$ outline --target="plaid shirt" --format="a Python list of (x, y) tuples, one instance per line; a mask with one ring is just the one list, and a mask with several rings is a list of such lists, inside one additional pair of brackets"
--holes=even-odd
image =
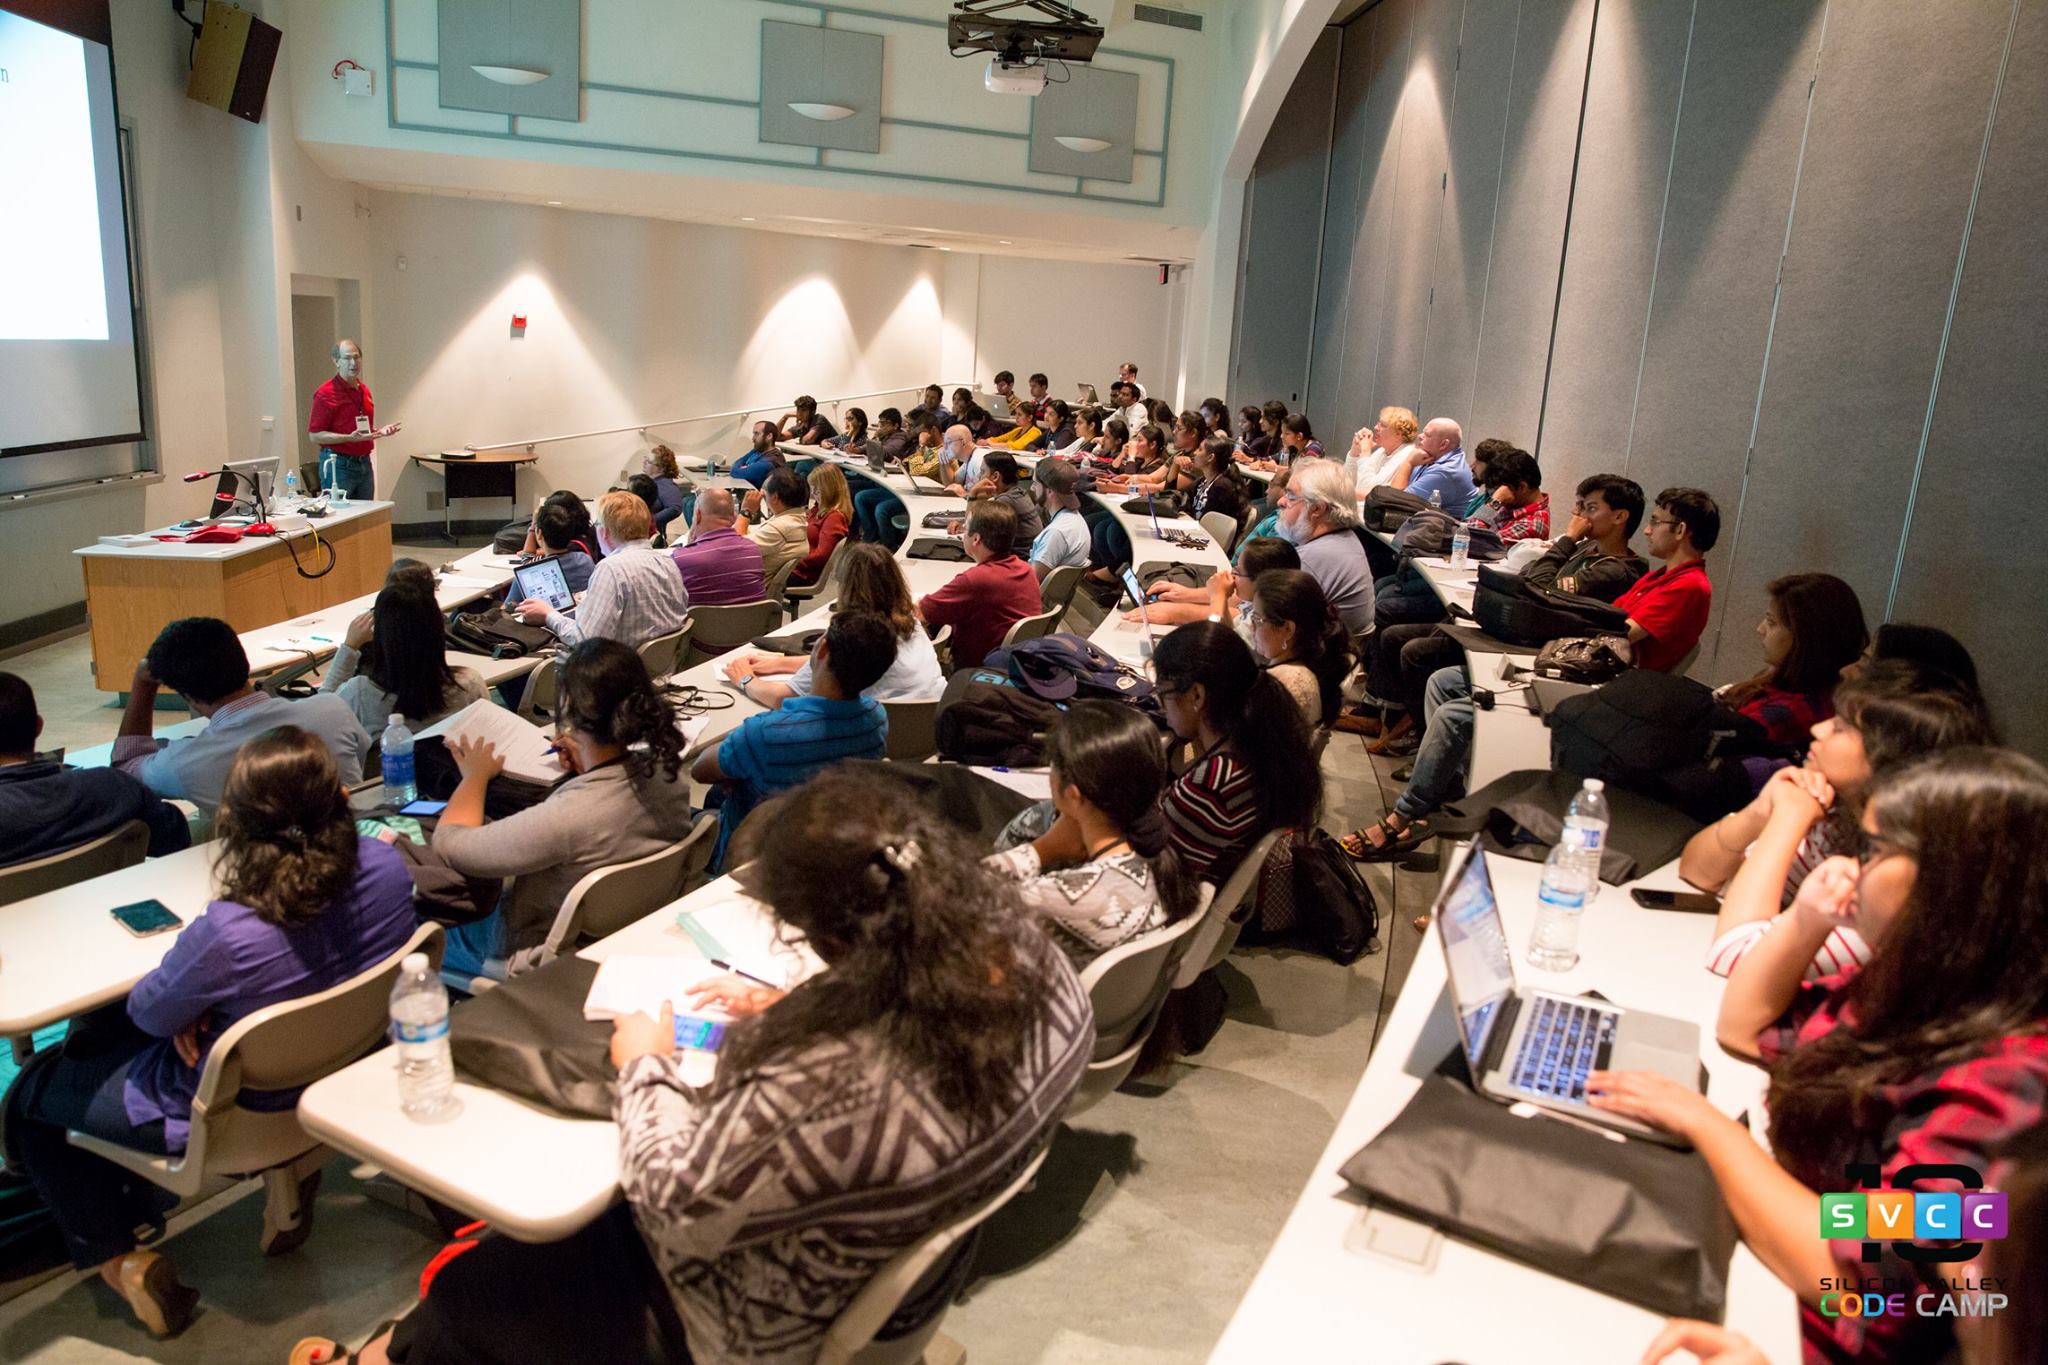
[(1767, 686), (1738, 707), (1739, 713), (1755, 720), (1762, 725), (1773, 742), (1804, 747), (1815, 725), (1833, 714), (1831, 693), (1801, 694)]
[[(2048, 1110), (2048, 1033), (2001, 1037), (1983, 1046), (1978, 1054), (1927, 1073), (1879, 1087), (1871, 1098), (1872, 1122), (1863, 1136), (1859, 1158), (1880, 1162), (1888, 1187), (1896, 1170), (1913, 1163), (1960, 1163), (1988, 1173), (1994, 1153), (2006, 1140), (2041, 1123)], [(1955, 1347), (1952, 1317), (1824, 1317), (1809, 1307), (1801, 1307), (1804, 1358), (1810, 1362), (1941, 1360)], [(1854, 973), (1803, 984), (1786, 1014), (1757, 1038), (1766, 1065), (1854, 1020), (1845, 990)], [(1939, 1265), (1906, 1261), (1887, 1251), (1879, 1264), (1861, 1262), (1861, 1241), (1840, 1238), (1827, 1242), (1840, 1275), (1922, 1280), (1932, 1292)], [(1792, 1152), (1779, 1150), (1777, 1159), (1803, 1183), (1816, 1191), (1843, 1189), (1848, 1183), (1845, 1172), (1806, 1169)], [(1954, 1182), (1920, 1182), (1937, 1193)]]
[(669, 554), (652, 549), (651, 540), (638, 540), (619, 547), (598, 564), (573, 618), (551, 610), (545, 622), (564, 651), (589, 638), (612, 638), (636, 649), (647, 642), (680, 629), (688, 613), (688, 597), (678, 566)]
[(1540, 491), (1531, 502), (1512, 510), (1512, 514), (1505, 522), (1496, 522), (1501, 511), (1488, 501), (1480, 502), (1474, 518), (1494, 526), (1503, 543), (1511, 544), (1522, 539), (1548, 540), (1550, 532), (1550, 506), (1548, 494)]

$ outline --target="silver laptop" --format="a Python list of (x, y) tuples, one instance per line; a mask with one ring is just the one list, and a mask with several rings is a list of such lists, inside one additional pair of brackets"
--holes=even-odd
[(1465, 1058), (1477, 1091), (1503, 1104), (1527, 1103), (1675, 1147), (1687, 1146), (1683, 1139), (1587, 1104), (1584, 1081), (1592, 1070), (1649, 1070), (1698, 1090), (1700, 1031), (1692, 1022), (1579, 997), (1517, 987), (1509, 945), (1485, 858), (1476, 838), (1459, 846), (1433, 907)]

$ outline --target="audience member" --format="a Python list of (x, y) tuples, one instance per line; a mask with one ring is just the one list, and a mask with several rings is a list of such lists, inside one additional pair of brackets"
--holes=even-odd
[[(757, 492), (747, 494), (743, 505), (745, 516), (737, 527), (759, 547), (767, 580), (775, 583), (786, 565), (792, 568), (810, 552), (807, 510), (807, 489), (804, 480), (792, 469), (779, 469), (771, 473)], [(750, 529), (747, 520), (760, 518)]]
[(1042, 405), (1035, 423), (1041, 431), (1041, 438), (1031, 444), (1031, 448), (1050, 454), (1065, 455), (1072, 453), (1080, 439), (1075, 426), (1075, 410), (1063, 400), (1049, 399)]
[(1757, 631), (1765, 666), (1756, 676), (1718, 689), (1720, 701), (1761, 724), (1773, 742), (1799, 746), (1816, 724), (1832, 714), (1831, 696), (1844, 670), (1859, 659), (1869, 639), (1859, 598), (1847, 582), (1828, 574), (1795, 574), (1774, 580), (1767, 585), (1768, 601)]
[(1458, 423), (1446, 416), (1431, 420), (1423, 429), (1412, 450), (1395, 468), (1386, 481), (1391, 487), (1408, 489), (1426, 502), (1435, 494), (1441, 507), (1456, 516), (1469, 503), (1476, 490), (1462, 446), (1462, 433)]
[(895, 627), (889, 619), (873, 612), (838, 611), (811, 654), (810, 693), (789, 698), (775, 710), (748, 717), (713, 749), (701, 754), (690, 771), (694, 780), (707, 785), (724, 784), (718, 798), (721, 826), (713, 867), (722, 868), (732, 833), (760, 802), (806, 781), (842, 759), (883, 757), (888, 719), (880, 704), (864, 695), (891, 667), (899, 651)]
[(671, 557), (680, 572), (688, 602), (696, 606), (730, 605), (763, 600), (766, 596), (764, 559), (759, 545), (736, 530), (737, 508), (731, 489), (715, 486), (707, 488), (697, 498), (696, 519), (687, 543), (671, 551)]
[(1359, 499), (1364, 499), (1372, 488), (1390, 480), (1395, 470), (1406, 466), (1419, 434), (1419, 428), (1413, 413), (1404, 407), (1388, 406), (1381, 409), (1375, 424), (1356, 433), (1344, 463), (1347, 473), (1352, 477)]
[(659, 490), (654, 479), (642, 473), (634, 473), (627, 476), (623, 488), (641, 499), (646, 504), (651, 524), (660, 511), (660, 503)]
[(1474, 718), (1469, 677), (1463, 664), (1439, 668), (1424, 684), (1421, 707), (1422, 732), (1408, 784), (1389, 811), (1372, 825), (1343, 836), (1338, 843), (1350, 857), (1364, 862), (1393, 860), (1433, 835), (1426, 816), (1461, 793), (1469, 759)]
[(371, 610), (359, 614), (349, 625), (321, 681), (320, 692), (338, 695), (372, 739), (380, 735), (394, 713), (404, 716), (410, 728), (417, 730), (487, 695), (482, 677), (470, 667), (451, 668), (447, 661), (445, 621), (434, 598), (407, 584), (380, 589)]
[(1198, 410), (1204, 421), (1204, 439), (1220, 438), (1236, 442), (1230, 423), (1230, 410), (1226, 402), (1220, 398), (1213, 397), (1204, 399)]
[(1524, 539), (1548, 540), (1551, 522), (1549, 495), (1541, 489), (1541, 470), (1535, 458), (1525, 451), (1512, 447), (1486, 463), (1483, 483), (1475, 485), (1475, 497), (1480, 499), (1477, 508), (1467, 515), (1492, 528), (1507, 545)]
[(593, 870), (649, 855), (688, 834), (691, 822), (688, 784), (677, 780), (685, 745), (670, 704), (634, 650), (615, 638), (591, 638), (570, 649), (561, 663), (556, 707), (557, 755), (569, 776), (539, 801), (504, 819), (485, 821), (487, 786), (503, 771), (504, 759), (487, 741), (452, 740), (447, 747), (462, 776), (432, 835), (432, 850), (447, 866), (469, 878), (514, 880), (494, 915), (451, 933), (446, 962), (453, 968), (495, 977), (541, 964), (539, 951), (569, 890)]
[(1136, 384), (1120, 381), (1112, 386), (1113, 415), (1123, 421), (1130, 430), (1135, 431), (1152, 421), (1150, 411), (1144, 404)]
[(1160, 796), (1169, 839), (1194, 877), (1220, 884), (1252, 842), (1272, 828), (1294, 828), (1313, 823), (1320, 805), (1321, 781), (1301, 712), (1280, 682), (1259, 666), (1250, 649), (1227, 625), (1205, 620), (1180, 627), (1161, 640), (1153, 656), (1156, 686), (1169, 727), (1193, 748), (1194, 758)]
[(1270, 457), (1277, 444), (1276, 439), (1265, 432), (1262, 409), (1251, 404), (1238, 408), (1238, 449), (1242, 459), (1255, 464)]
[(1718, 540), (1721, 513), (1709, 494), (1692, 488), (1668, 488), (1659, 494), (1644, 537), (1651, 556), (1662, 563), (1615, 599), (1614, 605), (1628, 614), (1627, 627), (1635, 666), (1666, 672), (1680, 671), (1697, 645), (1710, 616), (1712, 589), (1703, 559)]
[(1265, 494), (1245, 514), (1251, 521), (1232, 554), (1233, 560), (1242, 556), (1244, 546), (1252, 539), (1279, 536), (1278, 525), (1281, 498), (1290, 483), (1292, 471), (1284, 467), (1274, 471), (1266, 482)]
[(1233, 462), (1234, 446), (1228, 440), (1212, 439), (1201, 444), (1185, 459), (1179, 472), (1179, 483), (1188, 513), (1198, 519), (1211, 512), (1219, 513), (1240, 523), (1249, 504), (1245, 487), (1236, 474)]
[(572, 617), (543, 599), (529, 598), (514, 610), (529, 625), (544, 625), (556, 636), (558, 651), (564, 651), (587, 639), (616, 639), (632, 649), (681, 629), (688, 613), (689, 599), (672, 558), (651, 546), (652, 519), (644, 503), (632, 493), (609, 492), (599, 501), (597, 534), (604, 555)]
[(1302, 569), (1316, 579), (1347, 632), (1356, 637), (1374, 624), (1374, 580), (1357, 532), (1358, 515), (1353, 483), (1340, 464), (1325, 459), (1296, 463), (1287, 490), (1280, 498), (1279, 534), (1298, 548)]
[(841, 433), (828, 437), (820, 443), (828, 449), (841, 450), (854, 455), (861, 455), (870, 434), (868, 417), (864, 409), (857, 406), (849, 406), (841, 413), (846, 429)]
[[(17, 1076), (3, 1103), (7, 1165), (26, 1174), (55, 1219), (74, 1267), (97, 1273), (153, 1334), (177, 1335), (189, 1321), (197, 1299), (160, 1252), (136, 1247), (139, 1226), (160, 1227), (175, 1198), (67, 1139), (75, 1131), (141, 1151), (176, 1156), (188, 1146), (192, 1104), (212, 1046), (239, 1020), (263, 1008), (320, 992), (373, 967), (403, 946), (416, 926), (411, 879), (398, 852), (378, 840), (359, 838), (340, 771), (324, 739), (287, 723), (243, 744), (222, 780), (215, 829), (217, 898), (172, 941), (161, 962), (120, 1001), (73, 1020), (62, 1043), (35, 1054)], [(319, 1166), (302, 1174), (300, 1222), (286, 1229), (266, 1209), (263, 1249), (270, 1255), (292, 1250), (309, 1234)], [(257, 1112), (288, 1112), (297, 1104), (298, 1091), (241, 1091), (239, 1106)]]
[(943, 404), (943, 391), (940, 385), (934, 383), (926, 386), (922, 393), (924, 407), (932, 424), (942, 431), (954, 424), (956, 418)]
[(775, 427), (777, 439), (797, 444), (818, 446), (837, 434), (834, 424), (820, 412), (815, 399), (808, 394), (798, 396), (793, 402), (793, 411), (783, 415)]
[[(1905, 1260), (1881, 1241), (1879, 1262), (1864, 1262), (1862, 1241), (1816, 1237), (1822, 1192), (1840, 1187), (1848, 1163), (1873, 1164), (1890, 1188), (1903, 1167), (1948, 1163), (1987, 1171), (2004, 1142), (2041, 1123), (2048, 1086), (2048, 860), (2048, 770), (2016, 753), (1962, 748), (1880, 778), (1863, 812), (1861, 856), (1830, 858), (1805, 880), (1787, 924), (1744, 958), (1722, 995), (1717, 1040), (1729, 1053), (1758, 1059), (1769, 1071), (1769, 1151), (1693, 1088), (1648, 1072), (1594, 1072), (1587, 1088), (1592, 1105), (1673, 1132), (1698, 1151), (1712, 1171), (1745, 1243), (1799, 1297), (1807, 1358), (1890, 1362), (1950, 1359), (1955, 1347), (1953, 1318), (1936, 1314), (1824, 1315), (1822, 1285), (1836, 1276), (1914, 1284), (1938, 1292), (1936, 1277), (1958, 1273), (1937, 1260)], [(1830, 935), (1851, 924), (1873, 948), (1867, 966), (1814, 981), (1806, 969)], [(1899, 1185), (1924, 1194), (1953, 1187), (1947, 1178), (1924, 1178)]]
[[(873, 613), (889, 622), (895, 633), (896, 653), (886, 672), (861, 693), (876, 702), (924, 701), (937, 699), (946, 684), (934, 647), (917, 620), (913, 598), (896, 558), (880, 546), (862, 543), (847, 546), (842, 552), (844, 563), (835, 607), (836, 611)], [(812, 694), (814, 673), (809, 656), (746, 651), (730, 657), (721, 670), (751, 700), (773, 709), (792, 697)]]
[(962, 542), (973, 565), (918, 602), (918, 616), (929, 628), (953, 627), (951, 650), (957, 668), (978, 666), (989, 651), (998, 646), (1013, 624), (1042, 611), (1038, 578), (1031, 566), (1014, 554), (1015, 518), (1008, 505), (986, 499), (970, 506)]
[(776, 445), (778, 438), (775, 425), (765, 421), (756, 421), (752, 428), (752, 447), (731, 468), (731, 475), (759, 489), (772, 471), (785, 465), (785, 457)]
[(1940, 684), (1970, 694), (1980, 694), (1977, 669), (1970, 653), (1953, 635), (1937, 627), (1891, 622), (1878, 625), (1861, 658), (1843, 669), (1843, 677), (1848, 678), (1870, 663), (1888, 660), (1901, 660), (1915, 664), (1924, 673), (1947, 679)]
[(1332, 723), (1341, 706), (1343, 683), (1352, 666), (1351, 643), (1312, 575), (1296, 570), (1278, 569), (1261, 573), (1254, 581), (1249, 621), (1252, 647), (1301, 708), (1304, 719), (1311, 728)]
[[(549, 494), (537, 504), (522, 547), (522, 554), (529, 556), (557, 555), (563, 557), (565, 577), (576, 571), (572, 551), (580, 551), (589, 562), (581, 570), (586, 583), (590, 569), (600, 554), (588, 508), (579, 494), (563, 489)], [(548, 508), (562, 509), (563, 519), (557, 522), (558, 538), (550, 543), (543, 534), (543, 522), (548, 519)]]
[(1032, 543), (1028, 561), (1041, 581), (1054, 569), (1067, 566), (1088, 567), (1092, 535), (1082, 512), (1078, 489), (1079, 475), (1073, 464), (1059, 459), (1043, 459), (1036, 465), (1032, 481), (1045, 517), (1044, 526)]
[(1278, 434), (1283, 461), (1290, 465), (1302, 459), (1317, 459), (1325, 457), (1325, 450), (1321, 442), (1314, 437), (1310, 422), (1305, 413), (1293, 412), (1282, 418)]
[(1139, 368), (1134, 362), (1126, 361), (1121, 363), (1118, 368), (1119, 380), (1132, 391), (1137, 398), (1142, 399), (1147, 397), (1144, 387), (1138, 381)]
[(40, 759), (34, 748), (44, 726), (30, 684), (11, 673), (0, 672), (0, 867), (46, 857), (90, 842), (138, 820), (149, 828), (148, 856), (161, 856), (190, 846), (191, 838), (187, 818), (128, 773), (107, 767), (75, 768)]
[(820, 463), (809, 474), (810, 503), (806, 513), (807, 552), (792, 570), (788, 581), (791, 586), (807, 586), (818, 582), (833, 551), (847, 537), (854, 520), (854, 505), (845, 475), (836, 464)]
[(1534, 584), (1611, 602), (1648, 572), (1648, 563), (1629, 549), (1629, 542), (1640, 523), (1645, 504), (1643, 489), (1633, 481), (1614, 474), (1594, 474), (1578, 483), (1573, 514), (1564, 533), (1555, 539), (1540, 559), (1523, 570), (1523, 576)]
[(945, 429), (943, 440), (945, 463), (943, 475), (947, 491), (957, 496), (966, 496), (969, 490), (981, 478), (983, 453), (975, 446), (972, 430), (967, 424), (956, 422)]
[(1157, 727), (1138, 711), (1106, 700), (1080, 700), (1052, 721), (1043, 753), (1057, 819), (1037, 838), (991, 855), (983, 862), (998, 878), (1014, 882), (1025, 907), (1081, 971), (1105, 951), (1185, 917), (1197, 904), (1195, 884), (1170, 845), (1158, 802), (1168, 779)]
[(1236, 563), (1228, 570), (1219, 570), (1200, 586), (1188, 586), (1161, 579), (1147, 586), (1150, 601), (1142, 614), (1136, 609), (1125, 612), (1125, 621), (1149, 620), (1153, 626), (1184, 624), (1205, 619), (1227, 623), (1249, 644), (1253, 644), (1252, 609), (1253, 585), (1263, 573), (1274, 570), (1295, 570), (1301, 568), (1301, 556), (1291, 543), (1276, 537), (1259, 537), (1246, 540)]
[[(1780, 769), (1748, 806), (1717, 821), (1689, 839), (1679, 862), (1680, 875), (1693, 885), (1723, 894), (1707, 966), (1724, 976), (1771, 931), (1812, 870), (1836, 854), (1853, 854), (1862, 843), (1858, 824), (1867, 794), (1885, 774), (1941, 750), (1987, 743), (1991, 731), (1977, 698), (1934, 685), (1909, 663), (1877, 663), (1835, 689), (1830, 717), (1814, 724), (1806, 767)], [(1869, 959), (1867, 946), (1848, 926), (1841, 926), (1809, 967), (1815, 979), (1860, 965)]]
[[(251, 686), (247, 656), (233, 628), (217, 618), (191, 617), (170, 622), (158, 635), (131, 680), (129, 698), (112, 751), (112, 765), (137, 778), (161, 797), (188, 800), (210, 814), (219, 804), (235, 754), (249, 738), (284, 724), (314, 733), (328, 746), (344, 785), (359, 782), (372, 739), (343, 700), (325, 693), (292, 702)], [(157, 695), (164, 686), (183, 696), (194, 715), (208, 719), (206, 729), (194, 736), (160, 742), (152, 734)]]
[(1043, 518), (1038, 504), (1023, 481), (1022, 472), (1013, 453), (995, 449), (984, 456), (982, 477), (970, 491), (970, 497), (978, 501), (985, 499), (1000, 503), (1010, 508), (1016, 520), (1015, 539), (1017, 543), (1034, 543), (1043, 528)]
[(643, 472), (654, 481), (657, 496), (654, 512), (655, 534), (660, 536), (665, 534), (670, 523), (679, 519), (688, 524), (686, 496), (680, 482), (681, 475), (675, 452), (665, 444), (656, 444), (643, 460)]

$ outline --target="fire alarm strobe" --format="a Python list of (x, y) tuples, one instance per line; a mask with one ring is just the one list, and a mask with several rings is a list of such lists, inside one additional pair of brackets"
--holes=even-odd
[(515, 313), (512, 317), (512, 327), (516, 330), (524, 330), (528, 324), (526, 315)]

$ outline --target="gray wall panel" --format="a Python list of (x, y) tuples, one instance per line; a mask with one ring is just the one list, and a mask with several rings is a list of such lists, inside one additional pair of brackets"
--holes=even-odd
[(1681, 483), (1707, 488), (1732, 511), (1739, 496), (1769, 331), (1771, 304), (1806, 119), (1808, 81), (1820, 35), (1823, 0), (1722, 0), (1701, 6), (1696, 16), (1631, 439), (1622, 471), (1654, 491)]
[(1624, 463), (1647, 318), (1695, 0), (1604, 0), (1600, 9), (1553, 343), (1539, 454), (1548, 479), (1563, 488), (1585, 474)]
[(1448, 155), (1449, 182), (1437, 241), (1429, 334), (1418, 404), (1423, 412), (1465, 414), (1470, 406), (1512, 80), (1519, 0), (1466, 0)]
[(1521, 0), (1498, 211), (1485, 287), (1472, 402), (1463, 420), (1472, 442), (1487, 433), (1525, 433), (1517, 438), (1533, 442), (1539, 422), (1544, 369), (1555, 299), (1594, 0)]
[(1363, 179), (1373, 73), (1373, 16), (1339, 30), (1340, 48), (1327, 199), (1321, 239), (1322, 277), (1311, 333), (1312, 343), (1309, 385), (1302, 404), (1327, 444), (1334, 432), (1355, 430), (1342, 425), (1346, 416), (1342, 383), (1343, 333), (1349, 309), (1349, 282), (1365, 190)]
[[(1789, 572), (1824, 568), (1849, 582), (1869, 607), (1882, 603), (1893, 570), (1914, 464), (2009, 10), (1985, 5), (1923, 6), (1837, 3), (1828, 14), (1754, 449), (1735, 538), (1711, 561), (1726, 642), (1750, 658), (1745, 636), (1764, 608), (1768, 580)], [(1713, 661), (1714, 676), (1728, 675), (1727, 660)]]
[[(1392, 273), (1390, 249), (1400, 188), (1398, 144), (1414, 18), (1420, 0), (1387, 0), (1354, 24), (1372, 23), (1372, 71), (1361, 150), (1360, 182), (1365, 197), (1358, 218), (1348, 288), (1348, 313), (1340, 345), (1340, 430), (1364, 425), (1367, 414), (1390, 401), (1376, 393), (1375, 379), (1381, 346), (1382, 320)], [(1240, 394), (1236, 402), (1258, 401), (1254, 395)]]
[(1310, 320), (1313, 316), (1318, 274), (1317, 226), (1322, 220), (1330, 151), (1330, 122), (1336, 83), (1339, 30), (1324, 28), (1276, 116), (1273, 132), (1262, 148), (1251, 177), (1243, 262), (1244, 275), (1232, 385), (1234, 392), (1281, 399), (1293, 407), (1307, 387)]
[(1382, 314), (1379, 364), (1372, 384), (1373, 402), (1416, 406), (1430, 322), (1430, 294), (1444, 195), (1448, 135), (1463, 0), (1422, 0), (1416, 15), (1404, 93), (1398, 152), (1398, 183), (1388, 260), (1391, 275)]
[(2038, 693), (2048, 637), (2048, 542), (2011, 519), (1990, 524), (1998, 502), (1986, 492), (2034, 482), (2047, 464), (2042, 433), (2048, 430), (2048, 387), (2042, 384), (2042, 352), (2048, 333), (2048, 223), (2048, 158), (2041, 155), (2041, 130), (2048, 127), (2048, 4), (2026, 0), (2021, 9), (1967, 248), (1967, 255), (1904, 558), (1894, 619), (1939, 625), (1958, 635), (1972, 650), (2005, 739), (2039, 757), (2048, 758), (2048, 713)]

